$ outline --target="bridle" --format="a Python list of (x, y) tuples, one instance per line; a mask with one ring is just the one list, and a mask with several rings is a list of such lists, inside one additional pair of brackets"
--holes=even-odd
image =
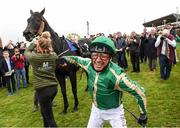
[(43, 31), (45, 26), (44, 19), (42, 16), (40, 26), (36, 34), (36, 36), (37, 36), (41, 35)]
[(32, 38), (33, 38), (33, 39), (41, 35), (44, 30), (45, 26), (45, 20), (42, 16), (41, 20), (40, 25), (36, 33), (35, 32)]
[[(41, 21), (41, 22), (38, 30), (36, 34), (35, 33), (35, 37), (37, 37), (41, 35), (44, 30), (45, 26), (45, 20), (42, 16)], [(63, 55), (69, 51), (71, 49), (68, 49), (58, 55), (58, 57), (59, 57)], [(63, 49), (64, 49), (64, 48), (63, 47)]]

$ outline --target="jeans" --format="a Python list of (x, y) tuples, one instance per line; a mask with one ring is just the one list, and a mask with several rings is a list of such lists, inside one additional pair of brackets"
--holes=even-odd
[(123, 68), (126, 69), (128, 67), (127, 62), (127, 61), (126, 57), (125, 52), (120, 52), (119, 55), (118, 65)]
[(29, 65), (27, 66), (25, 66), (26, 77), (26, 81), (29, 85)]
[(4, 77), (1, 73), (0, 71), (0, 88), (6, 87), (6, 82)]
[(140, 68), (139, 57), (139, 53), (137, 52), (130, 52), (131, 61), (133, 69), (133, 72), (140, 72)]
[(156, 69), (156, 58), (152, 58), (148, 57), (148, 62), (149, 68), (151, 71), (155, 69)]
[(172, 63), (170, 63), (168, 58), (164, 55), (160, 55), (159, 57), (160, 69), (160, 74), (162, 79), (168, 79), (170, 76), (171, 71)]
[(8, 93), (11, 94), (14, 92), (15, 94), (16, 92), (16, 87), (15, 83), (16, 85), (14, 75), (13, 73), (11, 76), (6, 76), (5, 79), (7, 87)]
[(22, 74), (23, 83), (23, 87), (27, 87), (26, 76), (25, 68), (21, 68), (23, 69), (15, 69), (16, 76), (17, 82), (17, 87), (20, 88), (20, 77)]

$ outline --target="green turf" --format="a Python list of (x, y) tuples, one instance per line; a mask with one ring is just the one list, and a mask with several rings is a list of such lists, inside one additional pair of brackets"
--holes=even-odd
[[(129, 68), (127, 72), (128, 75), (131, 79), (136, 81), (145, 88), (147, 97), (148, 121), (148, 127), (180, 127), (180, 111), (179, 113), (180, 105), (180, 78), (179, 80), (180, 74), (180, 63), (176, 63), (178, 64), (172, 68), (171, 78), (169, 80), (165, 81), (160, 80), (159, 65), (156, 72), (150, 72), (146, 63), (141, 64), (141, 72), (137, 74), (138, 73), (131, 73), (131, 65), (129, 61)], [(17, 95), (7, 96), (7, 89), (0, 89), (0, 127), (39, 127), (43, 126), (42, 118), (40, 112), (41, 111), (36, 112), (32, 112), (33, 108), (33, 99), (34, 91), (32, 81), (32, 73), (30, 73), (31, 77), (30, 78), (31, 83), (28, 88), (24, 89), (24, 88), (20, 89)], [(90, 112), (91, 106), (91, 101), (90, 97), (88, 93), (84, 91), (86, 87), (86, 77), (84, 72), (81, 81), (80, 78), (80, 74), (78, 71), (78, 88), (77, 92), (79, 101), (79, 108), (78, 112), (72, 113), (74, 102), (70, 84), (67, 78), (67, 92), (69, 103), (68, 113), (65, 115), (61, 115), (60, 113), (63, 109), (63, 101), (60, 89), (58, 90), (58, 94), (55, 99), (57, 106), (53, 108), (54, 113), (56, 121), (58, 126), (63, 127), (86, 127), (88, 120)], [(125, 93), (123, 98), (124, 106), (129, 110), (139, 116), (138, 109), (135, 98), (130, 95)], [(128, 127), (139, 127), (134, 118), (126, 111), (125, 112)], [(180, 47), (178, 50), (178, 56), (180, 60)], [(110, 127), (110, 126), (106, 121), (105, 126)]]

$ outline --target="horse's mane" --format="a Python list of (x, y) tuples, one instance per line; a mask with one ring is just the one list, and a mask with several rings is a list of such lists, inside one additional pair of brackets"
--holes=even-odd
[(54, 52), (56, 52), (58, 55), (65, 50), (68, 49), (68, 46), (65, 41), (63, 36), (61, 37), (51, 28), (47, 21), (44, 17), (42, 17), (45, 24), (44, 29), (44, 31), (49, 31), (51, 35), (52, 45)]

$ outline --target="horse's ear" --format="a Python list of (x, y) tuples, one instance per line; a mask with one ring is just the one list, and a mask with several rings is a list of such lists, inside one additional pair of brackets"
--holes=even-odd
[(40, 13), (42, 14), (40, 15), (43, 15), (45, 11), (45, 7)]
[(34, 13), (31, 9), (30, 12), (31, 15)]

